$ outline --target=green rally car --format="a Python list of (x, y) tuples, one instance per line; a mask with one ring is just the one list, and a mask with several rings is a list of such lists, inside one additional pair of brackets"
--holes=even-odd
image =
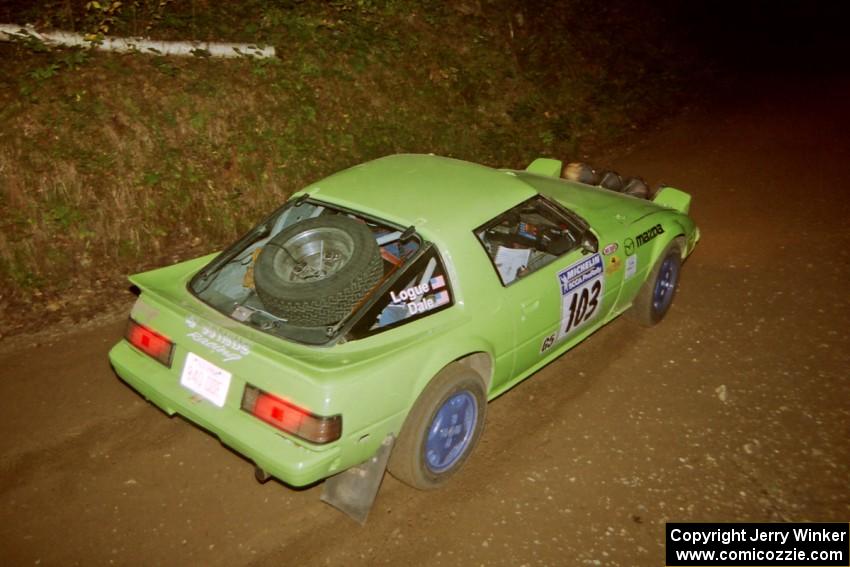
[[(468, 458), (482, 432), (488, 400), (498, 396), (624, 312), (647, 326), (662, 320), (673, 299), (682, 261), (693, 251), (700, 233), (687, 214), (691, 196), (671, 187), (661, 187), (650, 200), (561, 177), (562, 163), (540, 158), (523, 171), (501, 170), (432, 155), (394, 155), (353, 167), (305, 188), (225, 251), (130, 277), (141, 292), (132, 310), (126, 335), (109, 353), (116, 374), (170, 415), (179, 412), (255, 463), (258, 478), (275, 477), (293, 486), (304, 486), (329, 477), (345, 479), (344, 470), (373, 479), (369, 488), (357, 486), (352, 492), (376, 492), (385, 467), (400, 480), (419, 489), (435, 488), (457, 471)], [(327, 498), (333, 504), (348, 497), (338, 493)]]

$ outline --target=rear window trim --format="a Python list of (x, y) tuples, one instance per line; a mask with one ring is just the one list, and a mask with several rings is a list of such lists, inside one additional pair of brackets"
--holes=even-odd
[[(347, 328), (345, 335), (348, 341), (357, 341), (367, 339), (386, 331), (396, 329), (406, 324), (410, 324), (447, 309), (455, 305), (455, 298), (454, 289), (443, 259), (437, 246), (433, 242), (423, 241), (424, 245), (420, 249), (402, 270), (386, 281), (373, 295), (368, 304), (363, 306), (360, 310), (360, 314), (354, 324)], [(379, 302), (389, 291), (393, 284), (397, 282), (407, 272), (414, 269), (421, 260), (432, 251), (442, 269), (446, 284), (446, 289), (449, 293), (449, 302), (427, 311), (375, 329), (364, 329), (361, 335), (349, 337), (357, 324), (367, 324), (374, 317), (379, 315), (380, 311), (372, 311)]]

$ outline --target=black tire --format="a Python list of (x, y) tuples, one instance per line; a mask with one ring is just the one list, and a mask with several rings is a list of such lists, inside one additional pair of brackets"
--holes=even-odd
[[(396, 478), (412, 487), (422, 490), (435, 489), (445, 482), (462, 467), (476, 446), (482, 432), (486, 415), (487, 401), (484, 383), (480, 376), (472, 370), (459, 364), (453, 364), (441, 371), (422, 392), (406, 419), (388, 462), (388, 470)], [(462, 423), (450, 419), (463, 413)], [(440, 427), (447, 419), (452, 427)], [(441, 445), (435, 451), (432, 443)], [(458, 441), (453, 440), (457, 435), (462, 435)]]
[(590, 165), (579, 162), (572, 162), (565, 165), (562, 171), (562, 178), (590, 185), (597, 185), (599, 178), (595, 171)]
[(625, 181), (623, 187), (622, 192), (629, 195), (644, 199), (649, 199), (649, 188), (644, 180), (639, 177), (632, 177)]
[(603, 188), (613, 191), (621, 192), (623, 188), (623, 183), (621, 177), (615, 171), (607, 171), (602, 173), (598, 185)]
[(682, 241), (677, 238), (667, 245), (653, 267), (651, 272), (638, 293), (631, 307), (627, 312), (630, 318), (644, 326), (653, 326), (663, 319), (670, 307), (674, 298), (682, 263)]
[(254, 270), (255, 289), (265, 308), (271, 313), (299, 326), (320, 326), (332, 324), (346, 316), (367, 291), (371, 289), (383, 274), (383, 265), (379, 248), (371, 231), (366, 224), (342, 215), (328, 215), (305, 220), (286, 228), (269, 240), (258, 257)]

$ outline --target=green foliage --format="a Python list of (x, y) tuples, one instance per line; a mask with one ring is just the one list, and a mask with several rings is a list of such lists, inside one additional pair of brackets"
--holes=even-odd
[(87, 31), (85, 38), (87, 41), (96, 42), (102, 41), (105, 35), (109, 33), (114, 24), (120, 15), (123, 4), (121, 1), (109, 1), (107, 0), (102, 3), (97, 0), (91, 0), (86, 3), (84, 8)]
[(36, 68), (30, 72), (29, 76), (33, 79), (37, 81), (43, 81), (52, 77), (56, 75), (59, 71), (60, 67), (58, 63), (51, 63), (45, 66)]
[(82, 217), (81, 213), (70, 205), (65, 203), (58, 203), (48, 210), (49, 217), (60, 229), (67, 229), (78, 222), (79, 222)]
[[(407, 1), (340, 0), (331, 2), (251, 0), (241, 3), (208, 3), (204, 10), (192, 10), (193, 3), (152, 0), (88, 3), (89, 22), (80, 10), (69, 16), (60, 3), (43, 1), (39, 21), (80, 30), (92, 24), (102, 33), (148, 34), (163, 38), (274, 42), (279, 58), (230, 60), (104, 54), (81, 50), (43, 51), (25, 44), (0, 46), (0, 117), (0, 173), (0, 204), (7, 213), (0, 221), (0, 284), (22, 303), (36, 291), (50, 293), (74, 282), (104, 276), (118, 282), (124, 274), (221, 248), (300, 187), (345, 167), (394, 152), (431, 152), (498, 166), (522, 167), (539, 154), (564, 159), (610, 143), (666, 107), (662, 97), (674, 93), (675, 71), (663, 63), (658, 40), (645, 55), (618, 39), (630, 37), (620, 14), (616, 33), (605, 34), (599, 24), (569, 21), (570, 10), (559, 12), (544, 0), (536, 13), (520, 1), (496, 0), (481, 3), (482, 13), (459, 12), (450, 4)], [(642, 19), (641, 33), (649, 34), (651, 21)], [(666, 80), (663, 91), (653, 86), (659, 76)], [(601, 51), (590, 55), (583, 46), (593, 44)]]

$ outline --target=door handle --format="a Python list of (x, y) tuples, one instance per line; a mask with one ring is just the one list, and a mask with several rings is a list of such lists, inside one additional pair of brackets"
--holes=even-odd
[(538, 298), (521, 304), (521, 310), (523, 314), (529, 314), (537, 310), (540, 306), (540, 299)]

